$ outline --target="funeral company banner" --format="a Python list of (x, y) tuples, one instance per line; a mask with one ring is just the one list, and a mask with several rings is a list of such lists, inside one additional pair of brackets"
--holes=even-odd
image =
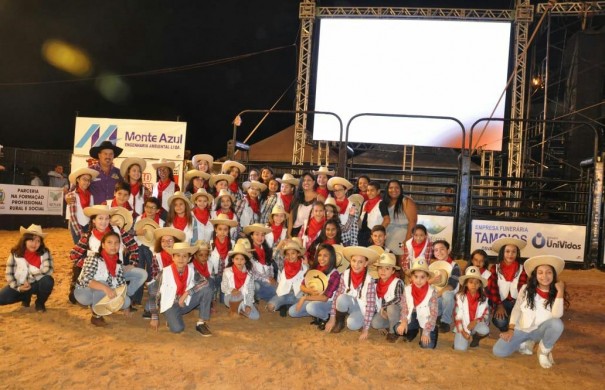
[(419, 214), (418, 216), (417, 223), (425, 226), (430, 237), (433, 242), (437, 240), (445, 240), (452, 245), (454, 218), (451, 216), (429, 215), (425, 215)]
[(510, 237), (517, 238), (527, 241), (527, 246), (520, 252), (523, 258), (539, 255), (556, 255), (568, 261), (582, 262), (584, 260), (586, 233), (586, 226), (529, 223), (523, 222), (489, 221), (484, 220), (472, 220), (471, 252), (477, 249), (483, 249), (491, 256), (498, 256), (491, 249), (492, 242), (501, 237)]
[(109, 141), (124, 149), (120, 157), (134, 157), (176, 160), (183, 160), (186, 134), (187, 122), (154, 121), (140, 120), (76, 117), (73, 155), (88, 156), (91, 147), (99, 145), (104, 141)]
[(39, 215), (62, 215), (63, 205), (63, 188), (35, 186), (20, 185), (0, 184), (0, 214)]

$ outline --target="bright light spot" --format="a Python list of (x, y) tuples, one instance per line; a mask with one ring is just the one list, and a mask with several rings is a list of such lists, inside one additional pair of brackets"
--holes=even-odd
[(95, 85), (100, 94), (106, 99), (114, 103), (123, 103), (130, 97), (130, 87), (124, 82), (120, 76), (113, 74), (106, 73), (100, 75), (96, 80)]
[(82, 50), (75, 46), (59, 40), (52, 39), (46, 41), (42, 47), (42, 56), (49, 64), (72, 75), (81, 77), (90, 74), (92, 67), (91, 62), (87, 55)]

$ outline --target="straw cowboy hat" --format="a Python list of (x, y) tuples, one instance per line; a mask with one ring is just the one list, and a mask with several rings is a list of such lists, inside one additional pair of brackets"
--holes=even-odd
[(429, 270), (429, 268), (425, 259), (420, 258), (413, 261), (411, 269), (409, 270), (410, 274), (412, 274), (417, 271), (422, 271), (426, 273), (429, 278), (433, 277), (433, 273)]
[(214, 200), (213, 196), (207, 192), (204, 188), (201, 188), (197, 190), (197, 192), (191, 195), (191, 203), (195, 204), (197, 198), (200, 197), (206, 197), (207, 200), (209, 204), (213, 204)]
[(71, 185), (75, 185), (76, 183), (77, 178), (83, 175), (90, 175), (93, 180), (99, 175), (99, 171), (86, 167), (75, 170), (69, 174), (69, 181)]
[(290, 240), (296, 242), (301, 248), (305, 248), (304, 247), (303, 243), (302, 238), (298, 237), (294, 237), (290, 238)]
[(324, 174), (328, 176), (333, 176), (335, 173), (335, 171), (331, 171), (326, 167), (321, 165), (317, 171), (312, 171), (313, 175), (318, 176), (316, 175), (323, 174)]
[(246, 167), (242, 164), (236, 161), (231, 160), (227, 160), (222, 164), (221, 171), (223, 173), (228, 173), (231, 168), (234, 167), (238, 168), (240, 174), (245, 172), (246, 171)]
[(266, 234), (272, 232), (271, 228), (266, 227), (264, 224), (256, 223), (244, 227), (243, 231), (246, 235), (250, 234), (254, 232), (260, 232)]
[(158, 169), (161, 167), (166, 167), (173, 170), (175, 168), (175, 164), (174, 161), (170, 161), (162, 158), (159, 162), (151, 164), (153, 168), (157, 170)]
[(325, 201), (324, 204), (325, 205), (331, 205), (337, 208), (338, 210), (338, 207), (335, 200), (336, 199), (331, 196), (328, 196)]
[(226, 196), (230, 197), (231, 200), (234, 204), (235, 202), (235, 196), (231, 194), (231, 192), (225, 189), (221, 189), (215, 198), (215, 201), (218, 205), (219, 203), (221, 198)]
[(144, 244), (149, 247), (153, 247), (155, 241), (154, 236), (154, 231), (159, 228), (159, 224), (153, 220), (149, 218), (143, 218), (135, 223), (134, 228), (135, 232), (143, 230), (143, 234), (137, 236), (138, 240)]
[(124, 177), (125, 177), (130, 167), (135, 164), (140, 166), (141, 170), (141, 173), (145, 170), (146, 166), (146, 162), (144, 159), (137, 157), (129, 157), (125, 159), (121, 162), (120, 168), (120, 172), (123, 178)]
[(250, 188), (255, 188), (261, 192), (263, 192), (267, 189), (266, 185), (258, 181), (253, 180), (251, 181), (247, 181), (242, 184), (242, 187), (244, 191), (246, 191)]
[(190, 181), (194, 178), (198, 177), (204, 180), (206, 180), (210, 179), (211, 175), (205, 172), (195, 169), (194, 169), (187, 171), (185, 174), (185, 180), (189, 182)]
[(116, 312), (120, 310), (124, 304), (125, 301), (127, 285), (124, 284), (114, 289), (116, 295), (114, 298), (110, 298), (106, 295), (98, 302), (94, 305), (92, 309), (94, 313), (98, 315), (103, 316), (109, 315)]
[(211, 250), (210, 243), (204, 240), (197, 240), (194, 245), (198, 248), (196, 252), (199, 251), (205, 251), (210, 252)]
[(368, 269), (369, 273), (373, 279), (379, 279), (378, 271), (378, 267), (382, 266), (383, 267), (392, 267), (396, 270), (400, 270), (400, 268), (397, 264), (395, 255), (392, 253), (385, 253), (387, 252), (381, 254), (377, 261), (372, 264)]
[(131, 212), (123, 207), (119, 206), (114, 208), (114, 212), (111, 217), (111, 221), (112, 225), (118, 226), (122, 230), (129, 231), (133, 225), (133, 218)]
[(323, 293), (326, 289), (328, 285), (328, 277), (322, 272), (318, 270), (311, 270), (306, 273), (304, 281), (306, 287), (311, 288), (319, 292), (319, 293)]
[(186, 237), (186, 236), (185, 232), (175, 228), (171, 227), (161, 227), (163, 228), (158, 228), (153, 231), (155, 240), (158, 240), (165, 236), (170, 236), (175, 238), (179, 240), (180, 241), (185, 241)]
[(230, 227), (234, 227), (237, 226), (238, 222), (229, 218), (226, 214), (221, 213), (214, 219), (209, 219), (213, 226), (214, 225), (220, 225), (218, 224), (226, 225)]
[(200, 162), (201, 161), (207, 161), (208, 163), (209, 168), (211, 169), (214, 162), (214, 159), (212, 155), (206, 154), (197, 154), (192, 157), (192, 165), (196, 168)]
[(298, 252), (300, 254), (298, 255), (303, 255), (305, 251), (304, 250), (296, 241), (292, 240), (288, 240), (285, 244), (280, 250), (281, 254), (285, 256), (286, 251), (290, 250), (294, 250)]
[(446, 287), (453, 268), (451, 264), (446, 261), (441, 260), (432, 262), (429, 266), (429, 270), (432, 272), (435, 277), (441, 274), (441, 280), (437, 283), (433, 283), (433, 286), (439, 290)]
[(369, 247), (367, 248), (370, 249), (376, 252), (379, 256), (385, 253), (385, 249), (383, 247), (376, 245), (367, 246)]
[(20, 234), (22, 235), (28, 233), (44, 238), (49, 234), (47, 233), (43, 233), (42, 231), (42, 227), (39, 225), (31, 224), (28, 228), (24, 228), (22, 225), (20, 228)]
[(187, 204), (191, 205), (191, 203), (190, 201), (185, 195), (182, 191), (176, 191), (168, 198), (168, 202), (169, 206), (173, 201), (177, 199), (181, 199)]
[(492, 242), (492, 248), (491, 246), (492, 251), (496, 252), (497, 253), (499, 252), (501, 248), (507, 245), (514, 245), (520, 250), (522, 250), (527, 244), (527, 242), (523, 240), (517, 238), (507, 237), (502, 237)]
[(278, 181), (280, 183), (284, 183), (292, 185), (296, 187), (299, 183), (299, 179), (296, 179), (293, 175), (286, 173), (284, 173), (282, 177), (283, 178), (277, 178), (276, 181)]
[(115, 211), (115, 210), (111, 208), (107, 205), (92, 205), (94, 206), (90, 206), (83, 209), (83, 213), (88, 217), (92, 217), (98, 215), (113, 215)]
[(476, 279), (481, 281), (483, 287), (485, 288), (487, 285), (487, 279), (481, 277), (481, 271), (479, 267), (472, 266), (468, 266), (466, 270), (464, 275), (459, 278), (459, 284), (462, 286), (467, 279)]
[(353, 184), (348, 181), (347, 179), (340, 177), (335, 176), (335, 177), (330, 178), (327, 183), (328, 190), (333, 191), (334, 191), (334, 186), (337, 185), (343, 186), (347, 191), (353, 188)]
[(353, 256), (358, 255), (366, 257), (368, 262), (367, 265), (369, 266), (375, 262), (379, 258), (379, 254), (375, 251), (366, 247), (360, 246), (350, 246), (344, 248), (342, 252), (344, 257), (350, 262)]
[(166, 249), (166, 252), (172, 255), (172, 254), (179, 253), (193, 254), (197, 252), (198, 248), (198, 246), (192, 245), (186, 242), (178, 242), (180, 243), (175, 243), (172, 248), (170, 248)]
[(240, 241), (238, 241), (234, 246), (232, 250), (227, 253), (231, 257), (236, 255), (239, 254), (243, 255), (247, 260), (250, 260), (250, 253), (249, 251), (244, 244)]
[(534, 256), (528, 259), (524, 262), (523, 267), (527, 275), (531, 275), (535, 268), (541, 265), (549, 265), (553, 267), (558, 275), (564, 270), (565, 262), (563, 259), (557, 256), (549, 255), (540, 255), (538, 256)]
[(215, 186), (217, 182), (225, 180), (226, 181), (230, 184), (235, 180), (231, 175), (225, 174), (218, 174), (214, 175), (211, 175), (210, 182), (209, 180), (209, 185), (213, 187)]
[(280, 214), (285, 214), (287, 217), (288, 213), (284, 210), (286, 209), (280, 204), (275, 204), (277, 205), (273, 206), (271, 213), (271, 215)]
[(363, 204), (364, 200), (363, 196), (359, 194), (353, 194), (348, 197), (348, 199), (349, 201), (355, 204), (356, 208), (360, 209), (361, 204)]
[(236, 244), (242, 245), (248, 252), (252, 252), (253, 251), (252, 246), (249, 239), (247, 238), (239, 238), (236, 242)]
[(102, 150), (109, 149), (111, 149), (114, 153), (114, 158), (117, 158), (122, 153), (123, 149), (119, 147), (118, 147), (111, 142), (106, 140), (101, 143), (101, 144), (97, 146), (93, 146), (89, 151), (89, 155), (94, 158), (97, 159), (99, 154)]
[(350, 264), (350, 262), (344, 257), (343, 252), (344, 246), (339, 244), (336, 244), (332, 245), (335, 251), (336, 255), (336, 262), (335, 266), (338, 272), (342, 274), (345, 270), (349, 268)]

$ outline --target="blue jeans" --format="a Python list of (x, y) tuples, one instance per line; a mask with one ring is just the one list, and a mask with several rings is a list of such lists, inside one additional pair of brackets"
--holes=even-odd
[[(234, 299), (232, 299), (231, 294), (225, 294), (224, 297), (224, 304), (228, 307), (230, 307), (230, 303), (231, 301), (236, 302), (241, 302), (241, 303), (238, 310), (239, 314), (244, 312), (246, 306), (244, 305), (243, 298), (241, 295), (238, 297)], [(252, 305), (248, 306), (252, 309), (251, 310), (247, 317), (252, 320), (258, 320), (260, 317), (260, 315), (253, 303)]]
[[(74, 229), (71, 221), (69, 221), (69, 229), (74, 245), (78, 243), (81, 236), (80, 235), (76, 233), (75, 229)], [(87, 226), (80, 226), (82, 232), (87, 232), (89, 228), (89, 224), (85, 225)]]
[(345, 294), (341, 294), (336, 300), (336, 310), (340, 312), (349, 313), (346, 322), (347, 328), (351, 330), (357, 330), (361, 329), (364, 324), (364, 317), (359, 305), (358, 301), (354, 297)]
[(310, 315), (307, 311), (307, 307), (310, 302), (311, 301), (305, 301), (302, 305), (300, 311), (296, 311), (296, 305), (298, 301), (297, 299), (296, 302), (289, 308), (288, 313), (291, 317), (296, 318), (305, 317)]
[(276, 294), (276, 286), (273, 286), (266, 282), (262, 281), (255, 281), (255, 295), (258, 300), (262, 300), (266, 302), (270, 301)]
[(35, 304), (37, 308), (43, 308), (53, 290), (54, 284), (54, 279), (49, 275), (44, 275), (41, 279), (30, 284), (31, 288), (27, 291), (23, 292), (19, 292), (7, 285), (0, 290), (0, 305), (6, 305), (18, 302), (22, 302), (28, 306), (30, 303), (32, 295), (36, 295), (36, 299)]
[(163, 313), (167, 321), (169, 328), (172, 333), (180, 333), (186, 328), (182, 317), (196, 308), (199, 310), (198, 318), (203, 321), (206, 321), (210, 319), (210, 306), (213, 296), (213, 292), (209, 286), (206, 286), (192, 295), (188, 305), (180, 307), (176, 301), (172, 307)]
[[(502, 303), (506, 312), (506, 316), (502, 319), (496, 319), (494, 315), (492, 318), (493, 323), (500, 331), (504, 332), (508, 330), (509, 321), (512, 310), (516, 301), (514, 300), (503, 300)], [(497, 311), (495, 309), (493, 315)]]
[[(145, 270), (147, 273), (147, 277), (146, 282), (151, 281), (152, 263), (152, 258), (153, 256), (151, 251), (148, 247), (144, 245), (140, 245), (138, 248), (138, 253), (139, 257), (138, 262), (138, 268)], [(139, 304), (142, 302), (144, 286), (142, 286), (133, 294), (132, 299), (133, 303)]]
[(401, 308), (400, 304), (392, 304), (386, 307), (386, 312), (388, 319), (384, 319), (379, 312), (374, 315), (371, 324), (372, 328), (377, 329), (388, 329), (388, 333), (394, 333), (394, 328), (398, 323), (400, 319), (401, 312)]
[(285, 305), (289, 305), (291, 306), (296, 304), (298, 300), (292, 291), (289, 293), (285, 295), (281, 296), (276, 295), (272, 297), (268, 303), (274, 307), (274, 310), (278, 310), (281, 307)]
[[(454, 339), (454, 350), (465, 351), (469, 348), (469, 341), (464, 338), (461, 333), (456, 333)], [(477, 322), (475, 328), (471, 331), (471, 335), (477, 334), (481, 336), (485, 336), (489, 334), (489, 326), (483, 322)]]
[[(403, 335), (408, 341), (412, 341), (420, 332), (421, 337), (425, 330), (421, 328), (417, 319), (417, 315), (416, 311), (414, 311), (408, 324), (407, 331), (408, 332)], [(431, 331), (429, 336), (430, 338), (428, 345), (424, 345), (421, 340), (419, 343), (420, 347), (424, 349), (435, 349), (438, 338), (438, 326), (435, 325), (434, 329)], [(395, 328), (400, 324), (398, 323)]]
[(145, 282), (147, 279), (147, 272), (143, 269), (136, 267), (124, 272), (124, 277), (128, 284), (127, 291), (127, 296), (132, 297), (137, 291)]
[(498, 357), (507, 357), (519, 349), (520, 344), (526, 341), (531, 340), (536, 342), (541, 341), (545, 348), (552, 349), (560, 337), (564, 329), (564, 325), (560, 318), (552, 318), (539, 325), (538, 328), (530, 332), (526, 332), (515, 329), (511, 340), (507, 342), (500, 338), (493, 347), (493, 354)]
[(332, 303), (331, 301), (324, 302), (320, 301), (311, 301), (306, 306), (306, 310), (308, 314), (312, 316), (320, 319), (326, 321), (328, 320), (331, 311)]
[[(106, 295), (104, 291), (100, 290), (91, 289), (90, 287), (77, 287), (74, 292), (75, 299), (82, 305), (87, 306), (93, 306), (101, 300)], [(129, 295), (127, 295), (121, 309), (122, 310), (129, 308), (131, 303)], [(98, 281), (100, 283), (107, 285), (106, 283)]]
[(441, 322), (451, 325), (453, 321), (452, 320), (455, 304), (455, 294), (456, 294), (453, 290), (449, 290), (442, 293), (441, 297), (438, 298), (438, 314), (441, 318)]

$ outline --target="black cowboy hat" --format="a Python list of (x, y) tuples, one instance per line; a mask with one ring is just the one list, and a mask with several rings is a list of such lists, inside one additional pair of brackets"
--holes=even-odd
[(114, 158), (116, 158), (122, 153), (123, 149), (115, 145), (110, 141), (103, 141), (100, 145), (92, 147), (89, 152), (89, 155), (97, 160), (99, 152), (105, 149), (109, 149), (113, 150), (114, 154)]

